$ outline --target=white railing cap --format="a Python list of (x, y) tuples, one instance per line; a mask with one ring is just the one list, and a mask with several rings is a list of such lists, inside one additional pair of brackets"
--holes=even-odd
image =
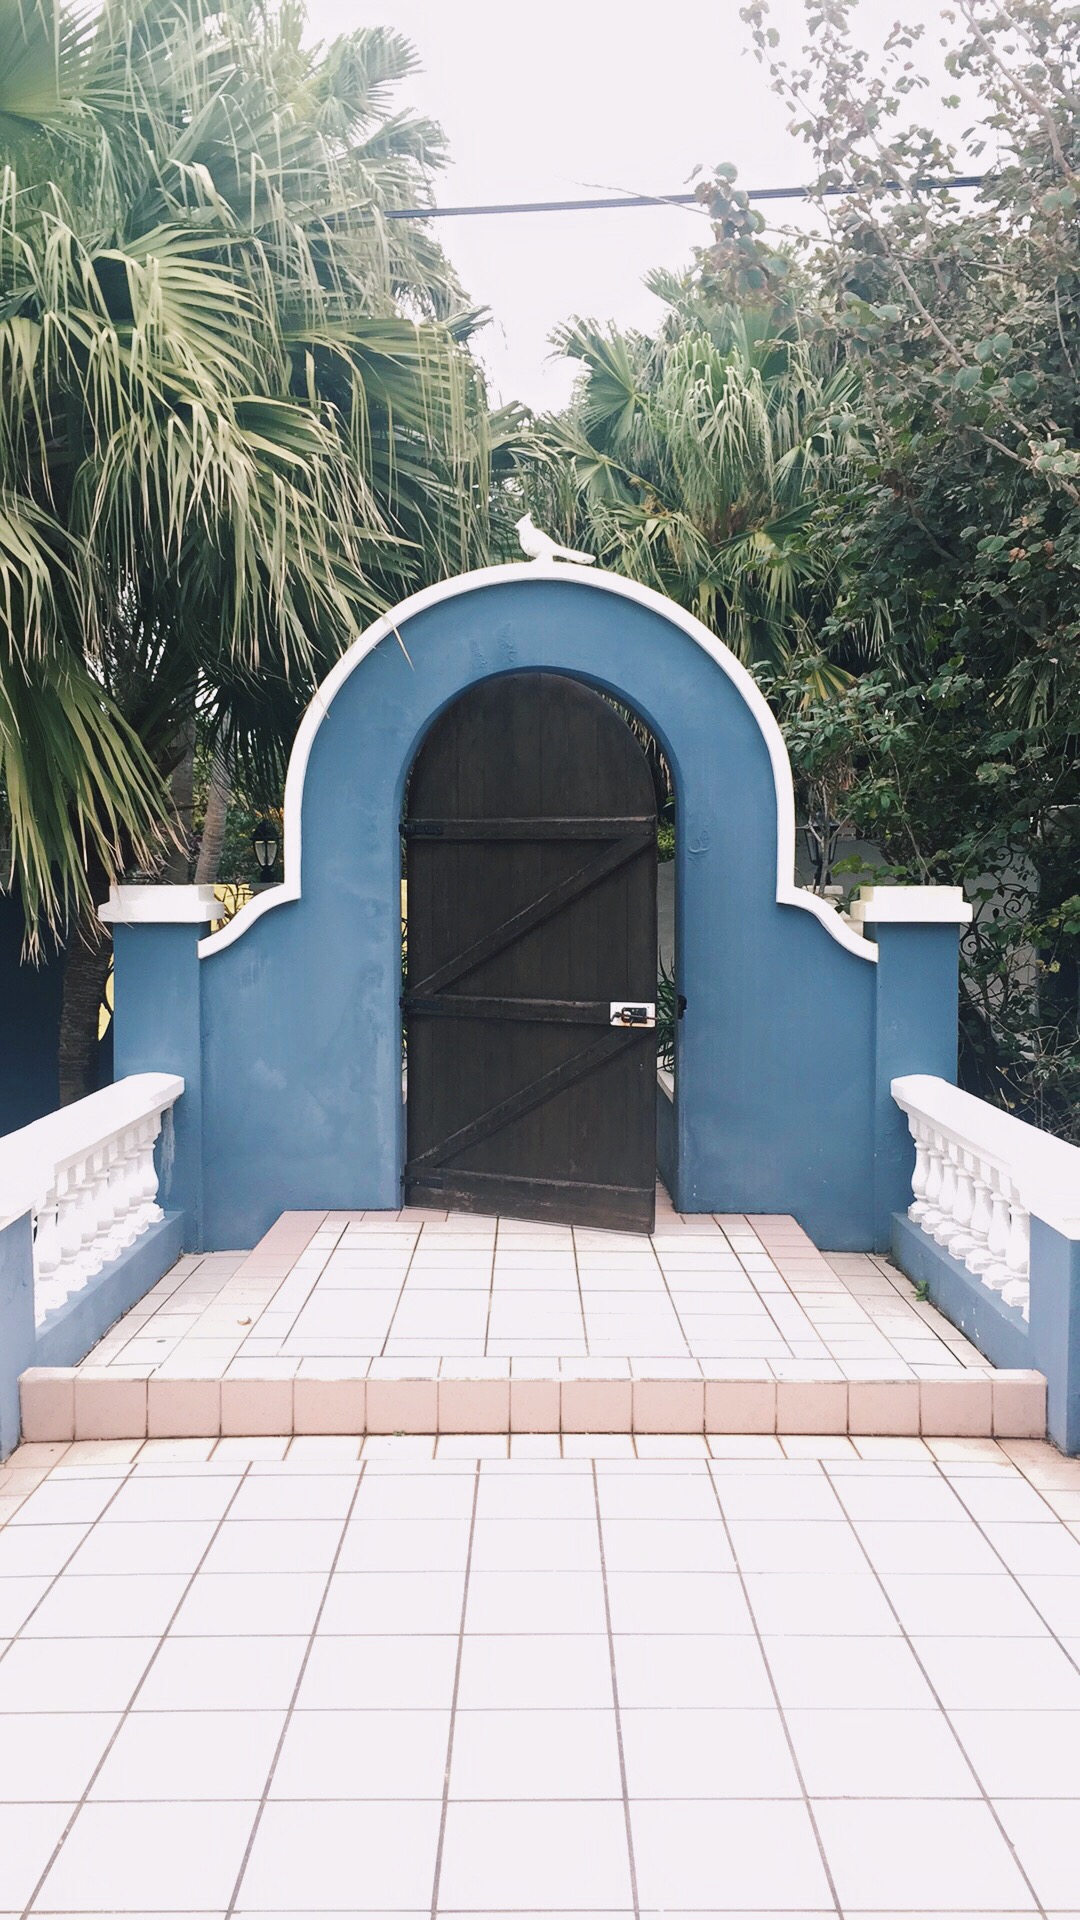
[(966, 1150), (983, 1157), (1008, 1176), (1023, 1207), (1067, 1238), (1080, 1240), (1080, 1149), (935, 1076), (911, 1075), (895, 1078), (891, 1084), (892, 1097), (905, 1113), (916, 1115)]
[(225, 910), (211, 885), (111, 885), (108, 901), (98, 908), (98, 918), (106, 924), (206, 924), (222, 918)]
[(184, 1092), (184, 1081), (179, 1075), (147, 1073), (128, 1076), (88, 1096), (0, 1138), (0, 1228), (41, 1205), (58, 1172), (74, 1160), (93, 1151), (120, 1132), (142, 1120), (158, 1116)]
[(964, 899), (962, 888), (953, 886), (924, 886), (871, 885), (861, 887), (851, 909), (851, 918), (862, 927), (868, 924), (968, 924), (973, 916), (973, 908)]

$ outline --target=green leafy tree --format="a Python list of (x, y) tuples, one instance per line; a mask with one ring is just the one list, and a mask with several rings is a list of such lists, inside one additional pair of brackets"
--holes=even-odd
[(445, 148), (439, 128), (392, 105), (416, 58), (400, 35), (366, 26), (314, 50), (304, 46), (302, 6), (267, 11), (242, 0), (112, 0), (88, 14), (61, 0), (0, 0), (0, 811), (9, 854), (6, 881), (21, 893), (33, 939), (47, 925), (69, 938), (66, 1095), (83, 1090), (105, 955), (91, 909), (110, 879), (131, 867), (157, 871), (171, 834), (176, 876), (188, 877), (184, 796), (169, 784), (190, 762), (195, 714), (231, 764), (268, 786), (312, 686), (364, 619), (403, 592), (484, 552), (487, 489), (485, 398), (465, 342), (474, 323), (448, 263), (422, 224), (387, 220), (394, 207), (425, 205)]
[[(845, 584), (820, 638), (833, 650), (877, 608), (886, 610), (889, 641), (874, 669), (831, 703), (809, 702), (797, 673), (773, 684), (802, 779), (830, 793), (850, 823), (876, 840), (898, 878), (964, 883), (977, 911), (962, 963), (963, 1070), (970, 1085), (1046, 1124), (1080, 1138), (1078, 979), (1080, 944), (1080, 9), (1064, 0), (956, 0), (945, 64), (977, 106), (967, 148), (989, 167), (982, 189), (970, 199), (928, 185), (959, 170), (956, 150), (912, 113), (921, 88), (919, 29), (896, 26), (878, 68), (854, 38), (851, 0), (816, 0), (807, 8), (811, 40), (796, 64), (782, 58), (765, 3), (743, 7), (755, 46), (815, 158), (822, 229), (804, 269), (813, 292), (813, 326), (857, 373), (873, 454), (854, 485), (819, 507), (816, 536), (842, 548)], [(730, 190), (721, 180), (711, 190), (722, 209)]]
[[(774, 664), (806, 645), (836, 591), (835, 551), (809, 538), (816, 501), (847, 478), (861, 457), (856, 375), (803, 337), (789, 295), (780, 289), (789, 264), (781, 259), (751, 287), (728, 288), (719, 300), (711, 251), (683, 281), (655, 273), (648, 284), (668, 305), (668, 318), (654, 338), (579, 320), (559, 330), (555, 344), (580, 364), (581, 377), (567, 413), (537, 423), (529, 481), (540, 511), (607, 565), (669, 595), (724, 637), (744, 661)], [(844, 675), (815, 652), (819, 686), (839, 685)]]

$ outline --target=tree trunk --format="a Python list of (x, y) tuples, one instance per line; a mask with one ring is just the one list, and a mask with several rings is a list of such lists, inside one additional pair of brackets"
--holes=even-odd
[(179, 843), (169, 850), (158, 878), (160, 884), (187, 885), (191, 876), (191, 851), (193, 839), (195, 723), (193, 715), (184, 731), (177, 760), (170, 779), (171, 795)]
[(194, 878), (196, 884), (211, 885), (216, 883), (223, 849), (231, 798), (231, 784), (223, 753), (219, 746), (214, 753), (203, 829)]
[[(70, 935), (65, 962), (59, 1045), (59, 1096), (63, 1106), (95, 1090), (100, 1012), (112, 957), (112, 939), (93, 912), (81, 914)], [(171, 781), (172, 796), (179, 844), (170, 849), (157, 879), (164, 884), (188, 884), (191, 862), (195, 725), (193, 716), (181, 742)], [(94, 902), (102, 902), (108, 894), (109, 877), (96, 861), (89, 876)]]
[(64, 971), (59, 1047), (59, 1099), (63, 1106), (96, 1090), (99, 1016), (112, 955), (112, 939), (94, 915), (81, 918), (72, 935)]

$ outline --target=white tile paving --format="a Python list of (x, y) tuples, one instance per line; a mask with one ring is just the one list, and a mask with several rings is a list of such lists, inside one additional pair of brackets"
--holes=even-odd
[(714, 1436), (698, 1451), (671, 1435), (667, 1457), (634, 1457), (635, 1441), (626, 1458), (575, 1448), (539, 1459), (508, 1436), (339, 1440), (101, 1443), (23, 1447), (0, 1472), (0, 1537), (0, 1920), (49, 1915), (242, 1920), (452, 1920), (780, 1916), (790, 1920), (1080, 1915), (1080, 1572), (1075, 1554), (1080, 1468), (1039, 1442)]
[(652, 1238), (464, 1215), (416, 1213), (323, 1216), (273, 1249), (273, 1234), (251, 1255), (186, 1256), (87, 1358), (86, 1367), (147, 1368), (163, 1377), (268, 1375), (268, 1362), (278, 1362), (284, 1375), (307, 1372), (311, 1363), (344, 1362), (361, 1377), (373, 1360), (548, 1358), (553, 1362), (604, 1361), (678, 1361), (736, 1370), (745, 1361), (806, 1362), (817, 1379), (832, 1364), (836, 1378), (961, 1378), (967, 1370), (986, 1371), (982, 1358), (886, 1259), (871, 1255), (821, 1254), (792, 1222), (728, 1216), (678, 1216), (663, 1196)]

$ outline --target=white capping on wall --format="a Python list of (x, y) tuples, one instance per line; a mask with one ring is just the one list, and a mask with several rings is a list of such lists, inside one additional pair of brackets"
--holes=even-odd
[(777, 842), (776, 901), (812, 914), (839, 944), (865, 962), (877, 960), (877, 947), (845, 922), (833, 905), (795, 884), (795, 808), (790, 762), (779, 726), (756, 682), (731, 651), (696, 618), (657, 591), (613, 573), (570, 566), (554, 561), (536, 560), (478, 569), (436, 584), (412, 596), (370, 626), (343, 655), (317, 691), (302, 720), (290, 758), (284, 800), (283, 853), (285, 880), (249, 901), (225, 926), (199, 941), (199, 958), (211, 957), (236, 941), (266, 912), (302, 897), (302, 803), (308, 760), (317, 733), (335, 697), (352, 673), (382, 640), (398, 631), (409, 618), (463, 594), (519, 580), (557, 579), (585, 589), (613, 594), (641, 605), (684, 632), (710, 656), (736, 688), (758, 726), (770, 758), (777, 810)]
[(953, 886), (870, 885), (861, 887), (851, 910), (851, 917), (857, 924), (969, 924), (973, 916), (973, 908), (964, 900), (962, 888)]
[(909, 1217), (988, 1286), (1027, 1315), (1029, 1292), (1029, 1221), (1033, 1214), (1068, 1239), (1080, 1239), (1080, 1149), (934, 1076), (910, 1075), (892, 1080), (892, 1096), (907, 1116), (916, 1152)]
[(153, 1152), (164, 1117), (184, 1090), (184, 1079), (172, 1074), (144, 1073), (124, 1078), (5, 1137), (0, 1143), (0, 1228), (27, 1211), (34, 1216), (35, 1309), (37, 1321), (79, 1289), (164, 1215), (157, 1201), (158, 1181)]
[(212, 886), (143, 884), (111, 886), (108, 902), (98, 908), (98, 918), (106, 924), (204, 924), (222, 918), (224, 909)]

